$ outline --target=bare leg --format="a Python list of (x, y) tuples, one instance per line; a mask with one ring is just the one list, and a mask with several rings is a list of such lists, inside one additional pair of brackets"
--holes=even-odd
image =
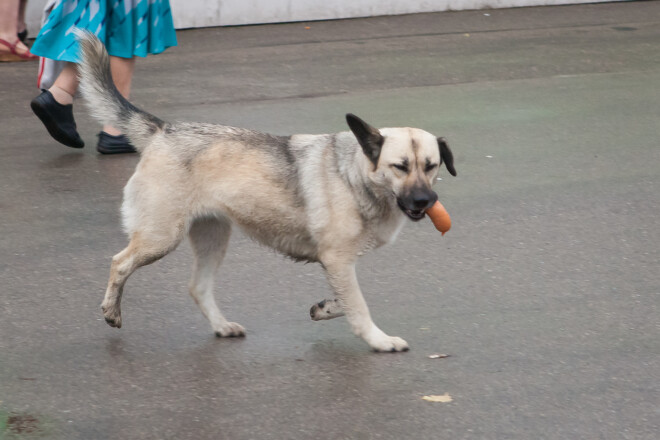
[(190, 293), (204, 315), (209, 321), (217, 337), (234, 337), (245, 336), (245, 330), (240, 324), (233, 322), (228, 322), (222, 314), (215, 301), (213, 293), (215, 277), (218, 269), (224, 258), (229, 240), (231, 227), (229, 220), (213, 218), (196, 219), (189, 230), (189, 237), (195, 256), (193, 274), (190, 284)]
[[(135, 57), (131, 58), (123, 58), (111, 56), (110, 61), (111, 72), (114, 83), (120, 93), (124, 98), (129, 99), (131, 90), (132, 80), (135, 64)], [(103, 127), (103, 131), (111, 135), (116, 136), (122, 134), (120, 130), (112, 126), (104, 125)]]
[(374, 351), (385, 352), (407, 351), (409, 347), (406, 341), (398, 337), (390, 337), (377, 327), (371, 318), (368, 307), (359, 287), (355, 271), (355, 266), (353, 262), (348, 262), (336, 257), (332, 257), (322, 260), (328, 280), (333, 289), (338, 300), (342, 306), (354, 334), (363, 338)]
[(17, 39), (17, 24), (19, 13), (19, 3), (16, 1), (0, 1), (0, 38), (4, 39), (12, 44)]
[[(12, 44), (18, 39), (17, 35), (18, 31), (17, 25), (20, 13), (20, 6), (18, 1), (12, 0), (2, 0), (0, 3), (0, 38)], [(22, 42), (18, 42), (16, 49), (19, 54), (23, 54), (28, 53), (29, 49)], [(4, 51), (9, 51), (3, 44), (2, 49)]]
[(74, 95), (75, 95), (78, 88), (79, 82), (77, 75), (77, 66), (73, 63), (67, 63), (49, 90), (57, 102), (63, 105), (67, 105), (72, 104)]
[(25, 14), (27, 4), (27, 0), (20, 0), (18, 11), (17, 23), (16, 25), (17, 29), (17, 33), (23, 32), (26, 29)]

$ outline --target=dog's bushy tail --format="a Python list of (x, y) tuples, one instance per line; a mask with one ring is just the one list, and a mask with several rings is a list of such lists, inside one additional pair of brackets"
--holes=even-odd
[(75, 34), (80, 44), (80, 59), (78, 67), (78, 73), (80, 81), (80, 89), (92, 114), (100, 123), (118, 128), (128, 137), (137, 150), (141, 152), (146, 146), (153, 135), (161, 130), (166, 126), (165, 122), (150, 114), (139, 109), (126, 100), (118, 91), (112, 79), (109, 56), (102, 42), (92, 33), (86, 30), (76, 29)]

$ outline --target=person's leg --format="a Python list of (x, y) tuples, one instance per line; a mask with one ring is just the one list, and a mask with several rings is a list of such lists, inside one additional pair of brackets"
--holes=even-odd
[(1, 38), (12, 43), (15, 41), (17, 31), (16, 26), (19, 13), (19, 0), (4, 0), (0, 2), (0, 38)]
[(77, 74), (77, 66), (73, 63), (67, 63), (49, 90), (57, 102), (63, 105), (71, 104), (78, 88), (79, 82)]
[[(20, 0), (2, 0), (0, 3), (0, 39), (7, 42), (0, 44), (0, 53), (5, 54), (6, 61), (10, 61), (12, 56), (20, 60), (19, 56), (28, 56), (35, 59), (37, 57), (32, 57), (27, 46), (18, 40), (17, 31), (17, 23), (19, 18)], [(11, 54), (11, 46), (16, 42), (15, 49), (17, 56)]]
[[(110, 61), (111, 72), (114, 83), (120, 93), (124, 98), (129, 99), (130, 95), (132, 80), (135, 64), (135, 57), (131, 58), (123, 58), (111, 56)], [(122, 134), (121, 131), (114, 127), (104, 124), (103, 131), (110, 135), (115, 136)]]
[[(104, 125), (102, 130), (99, 134), (99, 140), (97, 146), (97, 151), (103, 154), (111, 154), (132, 153), (136, 152), (135, 147), (131, 144), (129, 140), (118, 128), (108, 125)], [(110, 56), (110, 64), (113, 81), (118, 91), (125, 98), (129, 100), (135, 63), (135, 58), (125, 58)]]
[(45, 90), (31, 102), (31, 107), (33, 111), (42, 122), (52, 137), (59, 142), (73, 148), (83, 148), (84, 142), (77, 131), (72, 109), (73, 96), (74, 96), (78, 87), (77, 68), (75, 64), (68, 62), (49, 90)]
[(23, 40), (27, 36), (27, 32), (25, 18), (25, 13), (27, 4), (27, 0), (20, 0), (16, 28), (17, 26), (17, 35), (23, 33), (24, 33), (24, 37), (19, 37)]

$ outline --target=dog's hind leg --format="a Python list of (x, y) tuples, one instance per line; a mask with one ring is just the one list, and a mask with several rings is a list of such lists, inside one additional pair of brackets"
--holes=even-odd
[(312, 320), (316, 321), (323, 320), (328, 320), (343, 316), (345, 315), (342, 307), (338, 299), (329, 300), (325, 299), (318, 303), (313, 305), (310, 310), (310, 315)]
[(189, 232), (189, 237), (195, 257), (193, 275), (190, 284), (190, 293), (204, 315), (209, 321), (217, 337), (234, 337), (245, 336), (245, 330), (240, 324), (233, 322), (228, 322), (219, 309), (213, 295), (215, 276), (220, 265), (224, 258), (231, 233), (231, 224), (228, 219), (212, 217), (197, 218), (191, 226)]
[(139, 267), (150, 264), (163, 257), (176, 248), (183, 236), (183, 224), (174, 224), (165, 231), (160, 230), (156, 232), (152, 229), (142, 228), (132, 233), (129, 245), (113, 257), (107, 289), (101, 306), (107, 323), (113, 327), (121, 328), (122, 323), (120, 306), (124, 285), (129, 276)]

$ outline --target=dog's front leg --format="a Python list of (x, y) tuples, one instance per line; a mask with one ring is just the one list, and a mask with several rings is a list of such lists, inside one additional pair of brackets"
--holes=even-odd
[(323, 264), (329, 282), (333, 289), (338, 301), (341, 305), (354, 333), (364, 339), (373, 350), (380, 352), (390, 352), (405, 351), (409, 349), (407, 342), (401, 338), (389, 336), (376, 326), (372, 320), (368, 307), (359, 287), (356, 275), (354, 263), (338, 261), (329, 257)]

